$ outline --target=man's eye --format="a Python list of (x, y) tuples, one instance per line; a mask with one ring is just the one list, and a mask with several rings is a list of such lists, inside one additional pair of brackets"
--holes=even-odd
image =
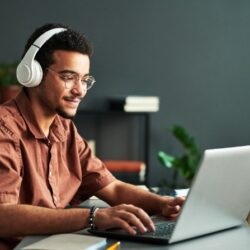
[(87, 82), (89, 80), (89, 76), (84, 77), (81, 81), (83, 82)]
[(61, 75), (61, 79), (64, 80), (74, 80), (74, 76), (72, 75)]

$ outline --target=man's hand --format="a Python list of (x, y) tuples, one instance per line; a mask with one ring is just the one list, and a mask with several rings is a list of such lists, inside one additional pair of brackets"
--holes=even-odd
[(95, 219), (95, 224), (98, 229), (106, 230), (104, 229), (118, 228), (123, 229), (129, 233), (135, 236), (136, 232), (134, 228), (138, 229), (141, 233), (145, 233), (147, 231), (155, 231), (155, 227), (152, 221), (147, 213), (142, 209), (133, 205), (122, 204), (113, 207), (100, 209), (96, 212)]
[[(109, 204), (111, 208), (100, 209), (96, 212), (95, 221), (96, 226), (102, 229), (121, 228), (132, 234), (135, 234), (134, 226), (141, 232), (145, 232), (145, 230), (154, 231), (155, 228), (153, 223), (148, 214), (152, 215), (156, 214), (160, 214), (174, 220), (178, 215), (185, 200), (185, 197), (165, 197), (143, 190), (140, 188), (130, 184), (117, 180), (116, 180), (98, 191), (95, 195)], [(124, 205), (126, 204), (134, 204), (132, 205)]]
[(176, 218), (179, 214), (180, 210), (182, 206), (185, 201), (185, 197), (166, 197), (166, 201), (164, 202), (163, 202), (161, 210), (162, 215), (163, 215), (168, 218), (172, 219), (176, 219)]

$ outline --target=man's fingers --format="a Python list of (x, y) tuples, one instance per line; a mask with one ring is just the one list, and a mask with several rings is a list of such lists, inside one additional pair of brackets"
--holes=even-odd
[(181, 196), (177, 197), (175, 197), (169, 198), (167, 204), (170, 206), (174, 206), (178, 205), (181, 206), (183, 205), (185, 201), (185, 197)]
[(180, 197), (176, 197), (175, 200), (176, 205), (178, 205), (182, 206), (184, 203), (186, 199), (186, 197), (182, 196), (178, 196)]
[(129, 233), (131, 234), (135, 234), (136, 233), (135, 228), (142, 233), (144, 233), (149, 230), (154, 232), (155, 228), (153, 222), (145, 211), (139, 208), (132, 205), (130, 205), (122, 204), (111, 208), (101, 209), (98, 210), (95, 217), (97, 227), (102, 228), (100, 229), (116, 228), (120, 228), (125, 230)]
[(111, 224), (113, 224), (113, 226), (109, 225), (112, 226), (109, 228), (119, 228), (124, 230), (128, 232), (129, 234), (134, 235), (136, 234), (136, 230), (127, 222), (124, 220), (120, 218), (116, 218), (112, 220)]
[(163, 207), (162, 212), (163, 215), (169, 218), (174, 218), (178, 216), (181, 209), (185, 201), (185, 197), (168, 197), (168, 199)]
[(131, 212), (133, 214), (138, 218), (140, 222), (142, 222), (145, 228), (150, 231), (155, 231), (155, 227), (153, 222), (149, 216), (143, 209), (136, 207), (132, 205), (126, 205), (128, 210), (127, 211)]
[(132, 213), (125, 210), (119, 210), (121, 211), (116, 211), (116, 212), (115, 216), (120, 219), (117, 221), (121, 223), (118, 227), (126, 225), (123, 223), (122, 223), (123, 221), (132, 226), (136, 228), (142, 233), (146, 232), (147, 230), (143, 223), (140, 220), (137, 216)]

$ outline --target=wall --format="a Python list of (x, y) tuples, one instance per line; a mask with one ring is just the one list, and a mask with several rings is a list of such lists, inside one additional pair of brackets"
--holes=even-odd
[(99, 109), (106, 105), (106, 98), (111, 95), (124, 94), (159, 95), (161, 99), (161, 105), (160, 112), (152, 115), (151, 124), (150, 181), (152, 185), (157, 185), (163, 176), (167, 177), (173, 174), (166, 170), (157, 162), (156, 155), (158, 150), (162, 149), (174, 154), (179, 153), (181, 149), (169, 132), (168, 128), (175, 124), (180, 124), (186, 127), (194, 136), (202, 149), (249, 144), (250, 140), (250, 118), (248, 109), (250, 89), (249, 79), (250, 51), (250, 2), (246, 0), (126, 0), (88, 0), (40, 1), (36, 0), (16, 1), (11, 0), (1, 3), (0, 27), (1, 33), (0, 45), (1, 49), (0, 61), (12, 61), (20, 57), (25, 43), (29, 35), (36, 27), (48, 22), (57, 22), (64, 23), (86, 33), (94, 45), (95, 53), (92, 62), (92, 73), (97, 79), (97, 83), (94, 89), (90, 91), (80, 108)]

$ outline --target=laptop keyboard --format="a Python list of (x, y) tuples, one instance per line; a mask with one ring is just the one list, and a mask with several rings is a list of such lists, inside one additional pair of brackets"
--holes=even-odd
[(155, 224), (155, 228), (156, 228), (155, 232), (149, 232), (143, 233), (137, 232), (138, 235), (152, 236), (155, 237), (169, 237), (172, 233), (175, 226), (175, 222), (167, 222), (169, 223), (164, 222), (166, 223), (161, 223)]

